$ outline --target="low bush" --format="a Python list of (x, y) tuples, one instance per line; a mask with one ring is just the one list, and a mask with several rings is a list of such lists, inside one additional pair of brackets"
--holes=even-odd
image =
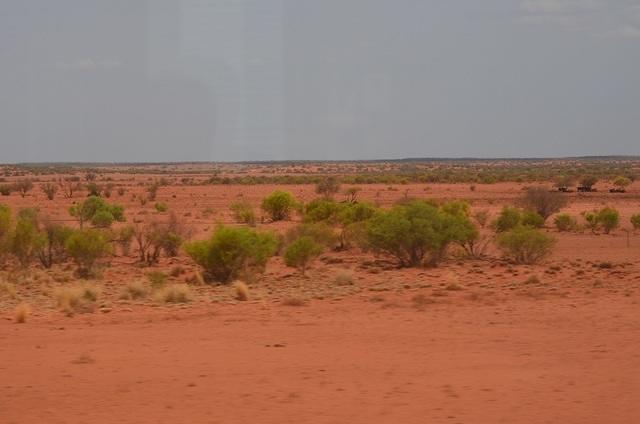
[(554, 219), (554, 223), (558, 231), (563, 232), (567, 232), (576, 231), (578, 227), (577, 220), (569, 214), (558, 214)]
[(54, 291), (54, 296), (58, 309), (64, 312), (68, 315), (72, 315), (76, 313), (91, 313), (96, 309), (97, 303), (101, 293), (99, 289), (93, 286), (87, 285), (83, 285), (79, 286), (61, 287)]
[(297, 202), (291, 193), (277, 190), (272, 193), (263, 200), (262, 204), (262, 208), (269, 216), (272, 221), (279, 221), (288, 219), (293, 212), (297, 207)]
[(160, 213), (163, 213), (168, 211), (168, 209), (169, 209), (167, 204), (163, 202), (156, 202), (154, 206), (156, 211)]
[(545, 220), (540, 214), (534, 211), (526, 210), (521, 214), (520, 224), (524, 226), (535, 228), (541, 228), (544, 226)]
[(630, 219), (630, 221), (635, 231), (636, 230), (640, 230), (640, 214), (634, 214)]
[(512, 229), (519, 225), (521, 220), (521, 213), (519, 209), (513, 207), (505, 206), (502, 210), (499, 215), (496, 219), (493, 224), (494, 227), (497, 232), (504, 232)]
[(330, 199), (324, 198), (320, 198), (318, 199), (314, 199), (305, 206), (303, 220), (306, 222), (312, 222), (312, 223), (324, 221), (325, 222), (334, 222), (336, 221), (339, 208), (339, 204)]
[(531, 264), (535, 263), (551, 253), (555, 242), (554, 238), (540, 230), (534, 228), (523, 226), (518, 226), (499, 235), (497, 241), (499, 246), (505, 255), (509, 257), (518, 263)]
[(91, 196), (83, 202), (74, 205), (69, 208), (69, 213), (79, 221), (81, 230), (86, 222), (91, 222), (95, 227), (105, 228), (110, 226), (114, 221), (125, 222), (124, 213), (124, 209), (122, 206), (108, 203), (102, 198), (95, 196)]
[(57, 191), (57, 187), (55, 184), (51, 183), (46, 183), (41, 186), (41, 189), (49, 201), (50, 200), (54, 200), (55, 195)]
[(187, 254), (199, 265), (203, 268), (206, 278), (226, 283), (238, 278), (257, 272), (262, 272), (269, 258), (275, 254), (277, 243), (275, 236), (270, 233), (260, 233), (248, 228), (237, 228), (227, 227), (220, 225), (209, 240), (199, 241), (188, 243), (185, 247)]
[(597, 221), (600, 226), (605, 234), (608, 234), (619, 226), (620, 218), (620, 213), (615, 209), (610, 207), (606, 207), (597, 212)]
[(140, 281), (131, 282), (122, 288), (119, 298), (123, 300), (135, 300), (145, 298), (148, 294), (148, 290), (144, 283)]
[(235, 220), (241, 223), (247, 224), (251, 226), (256, 226), (256, 215), (252, 206), (249, 202), (244, 200), (234, 202), (229, 206), (233, 214)]
[(38, 230), (36, 222), (30, 217), (20, 217), (16, 223), (15, 228), (11, 231), (8, 242), (9, 252), (15, 256), (22, 268), (27, 268), (36, 256), (38, 251), (44, 243), (44, 239)]
[(322, 253), (322, 246), (314, 241), (311, 237), (303, 236), (292, 242), (287, 248), (284, 254), (284, 259), (286, 266), (295, 267), (301, 271), (302, 275), (306, 275), (306, 270), (309, 264), (318, 256)]
[(103, 233), (98, 230), (89, 229), (91, 230), (82, 230), (74, 231), (68, 238), (66, 242), (66, 249), (71, 258), (73, 258), (78, 267), (78, 274), (84, 278), (93, 274), (94, 267), (98, 260), (110, 254), (112, 250), (111, 246)]
[(443, 257), (448, 246), (452, 243), (463, 243), (478, 233), (476, 229), (466, 214), (461, 212), (451, 213), (446, 205), (440, 207), (425, 201), (411, 201), (402, 205), (398, 205), (387, 211), (378, 211), (368, 222), (366, 228), (368, 247), (378, 251), (390, 254), (396, 258), (401, 266), (437, 265)]

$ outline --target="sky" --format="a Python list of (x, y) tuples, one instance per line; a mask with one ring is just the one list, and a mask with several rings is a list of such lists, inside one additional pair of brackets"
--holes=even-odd
[(553, 157), (599, 155), (640, 155), (640, 0), (75, 0), (3, 0), (0, 4), (0, 162), (137, 162), (390, 159), (413, 157)]

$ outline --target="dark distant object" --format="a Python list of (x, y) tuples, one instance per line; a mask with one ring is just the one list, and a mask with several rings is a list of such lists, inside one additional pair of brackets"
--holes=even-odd
[(572, 193), (573, 191), (573, 190), (567, 187), (558, 187), (558, 191), (564, 193)]
[(577, 189), (578, 192), (597, 192), (597, 189), (591, 187), (585, 186), (578, 186)]
[(626, 193), (626, 190), (623, 188), (612, 188), (608, 191), (610, 191), (610, 193)]

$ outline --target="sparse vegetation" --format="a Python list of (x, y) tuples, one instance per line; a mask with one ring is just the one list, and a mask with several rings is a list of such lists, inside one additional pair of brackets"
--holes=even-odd
[(272, 221), (279, 221), (288, 219), (297, 206), (297, 204), (294, 197), (288, 192), (278, 190), (273, 192), (262, 201), (262, 208), (269, 216)]
[(193, 299), (193, 295), (188, 285), (184, 284), (172, 284), (164, 287), (156, 291), (153, 296), (154, 300), (159, 303), (173, 303), (177, 304), (182, 303), (190, 303)]
[(572, 216), (568, 214), (558, 214), (554, 219), (554, 223), (558, 231), (563, 232), (567, 232), (576, 231), (578, 227), (577, 220)]
[(520, 201), (522, 207), (526, 210), (536, 212), (539, 216), (543, 218), (542, 225), (546, 221), (548, 217), (557, 212), (568, 204), (567, 196), (557, 191), (551, 191), (543, 187), (528, 187)]
[(317, 243), (310, 236), (303, 236), (292, 242), (287, 248), (284, 254), (284, 259), (287, 266), (299, 268), (303, 276), (306, 274), (306, 269), (313, 259), (320, 255), (322, 252), (322, 246)]
[(71, 258), (75, 261), (78, 267), (78, 275), (85, 277), (93, 275), (95, 265), (97, 261), (111, 253), (111, 246), (103, 233), (98, 230), (88, 229), (90, 230), (78, 230), (73, 232), (66, 240), (66, 249)]
[(185, 247), (187, 253), (205, 272), (205, 277), (212, 280), (225, 283), (252, 273), (263, 271), (269, 258), (275, 254), (277, 242), (273, 234), (269, 233), (260, 233), (248, 228), (235, 228), (223, 226), (219, 226), (209, 240), (188, 243)]
[(503, 233), (498, 236), (498, 245), (506, 255), (518, 263), (528, 264), (532, 264), (537, 262), (550, 254), (555, 243), (555, 239), (549, 235), (540, 230), (529, 227), (522, 226), (518, 226)]
[(250, 203), (244, 200), (234, 202), (229, 206), (233, 214), (235, 220), (241, 223), (247, 224), (251, 226), (256, 226), (256, 216), (253, 208)]

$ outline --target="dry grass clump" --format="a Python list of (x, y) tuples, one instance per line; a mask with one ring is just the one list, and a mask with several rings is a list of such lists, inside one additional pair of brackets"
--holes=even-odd
[(184, 284), (172, 284), (162, 288), (158, 290), (154, 293), (154, 300), (159, 303), (187, 303), (193, 300), (193, 295), (188, 285)]
[(250, 294), (248, 286), (243, 282), (241, 281), (237, 281), (233, 283), (233, 287), (235, 292), (235, 299), (241, 301), (246, 301), (250, 298), (249, 297)]
[(336, 285), (341, 286), (345, 286), (352, 285), (354, 284), (353, 280), (353, 276), (351, 272), (344, 270), (340, 270), (337, 274), (334, 281)]
[(123, 288), (120, 294), (120, 299), (125, 300), (134, 300), (144, 298), (148, 295), (148, 290), (144, 283), (140, 281), (131, 282), (124, 287)]
[(295, 296), (290, 296), (292, 297), (288, 297), (283, 300), (282, 301), (282, 305), (287, 306), (297, 307), (301, 307), (306, 305), (306, 301), (303, 298)]
[(29, 305), (25, 303), (21, 303), (16, 307), (15, 312), (15, 322), (18, 323), (26, 323), (27, 320), (31, 312), (31, 309)]
[(17, 290), (14, 284), (11, 283), (6, 281), (0, 280), (0, 296), (6, 296), (12, 299), (16, 298), (17, 296)]
[(56, 301), (57, 308), (69, 315), (73, 315), (75, 313), (89, 313), (95, 311), (97, 300), (99, 299), (101, 292), (97, 287), (89, 285), (80, 285), (82, 286), (64, 287), (59, 287), (54, 292), (54, 297)]

